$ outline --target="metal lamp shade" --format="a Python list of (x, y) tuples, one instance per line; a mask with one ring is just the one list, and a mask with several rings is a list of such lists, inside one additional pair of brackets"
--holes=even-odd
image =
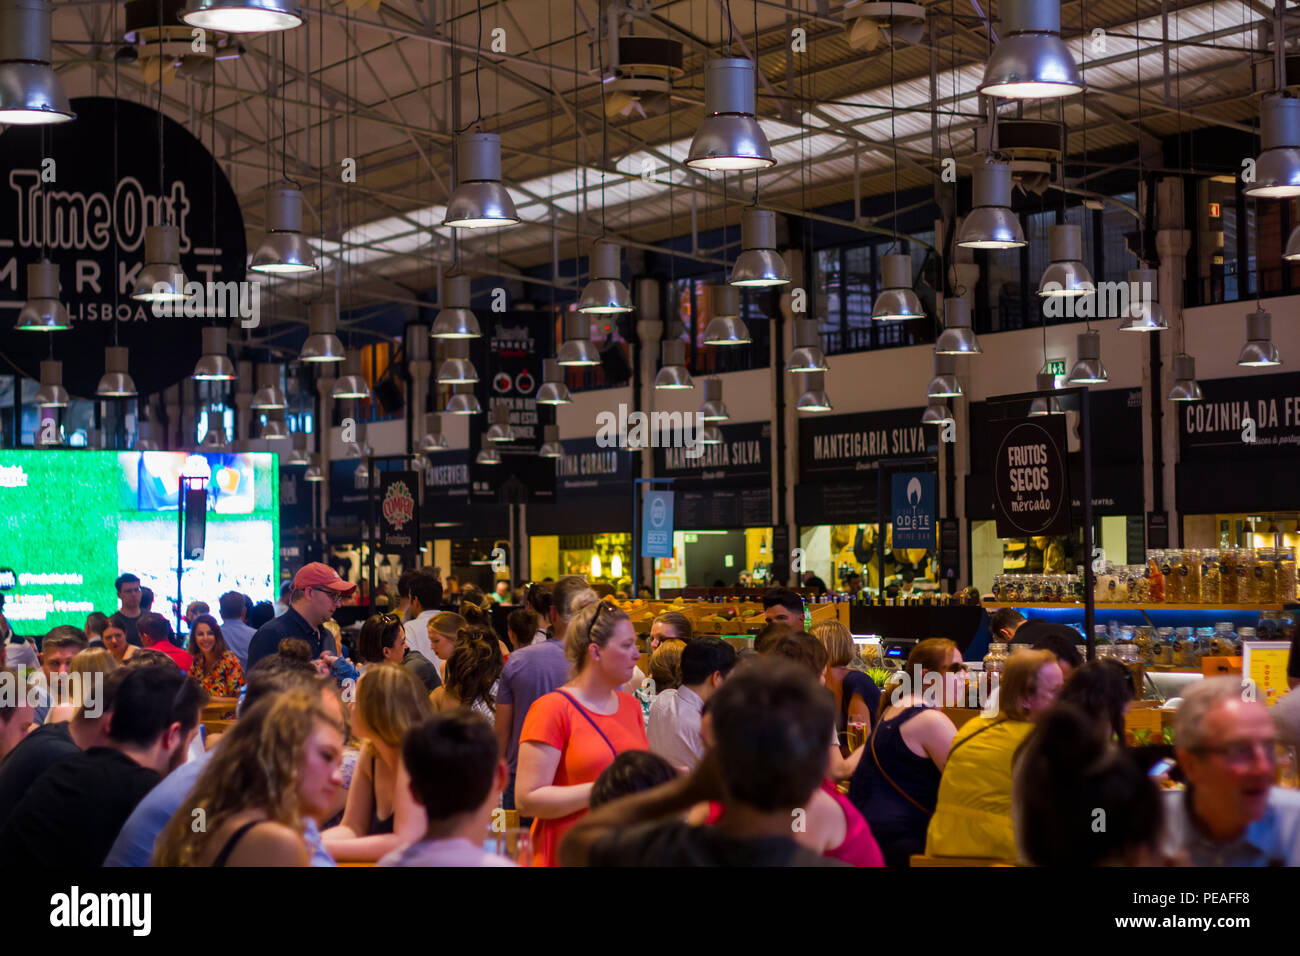
[(831, 411), (833, 407), (825, 388), (825, 372), (818, 371), (807, 373), (804, 382), (804, 389), (797, 401), (797, 411), (812, 413)]
[(936, 341), (935, 353), (941, 355), (981, 354), (982, 349), (972, 328), (969, 304), (965, 298), (953, 296), (944, 300), (945, 328)]
[(310, 466), (310, 456), (308, 450), (308, 434), (304, 432), (294, 432), (291, 439), (292, 447), (286, 459), (285, 464), (292, 467)]
[(884, 255), (882, 262), (882, 289), (873, 305), (872, 318), (879, 321), (900, 321), (925, 318), (924, 308), (912, 287), (911, 262), (910, 256), (898, 254)]
[(444, 225), (460, 228), (482, 228), (517, 224), (519, 220), (513, 201), (501, 181), (500, 139), (498, 135), (489, 133), (471, 133), (462, 135), (457, 143), (458, 183), (449, 200), (443, 220)]
[(543, 365), (543, 381), (538, 391), (536, 400), (539, 404), (556, 405), (568, 404), (572, 402), (572, 397), (565, 381), (565, 374), (562, 368), (555, 359), (545, 359)]
[(41, 125), (65, 122), (75, 118), (60, 79), (52, 67), (51, 4), (42, 0), (0, 0), (0, 125)]
[(925, 425), (933, 425), (937, 426), (956, 422), (949, 407), (941, 401), (932, 401), (923, 412), (921, 423)]
[(287, 400), (283, 390), (280, 386), (280, 365), (268, 364), (257, 365), (256, 374), (257, 388), (250, 403), (250, 408), (261, 411), (287, 408)]
[(738, 346), (752, 343), (752, 338), (745, 323), (740, 317), (713, 317), (706, 327), (704, 334), (704, 344), (708, 346)]
[(174, 225), (154, 225), (145, 230), (145, 263), (137, 275), (132, 298), (137, 301), (153, 302), (184, 301), (187, 297), (184, 290), (186, 280), (179, 263), (179, 229)]
[[(1053, 414), (1063, 414), (1064, 410), (1059, 401), (1054, 397), (1039, 397), (1032, 400), (1028, 415), (1034, 417)], [(1055, 376), (1050, 373), (1040, 372), (1036, 374), (1036, 391), (1055, 390)]]
[(309, 305), (309, 334), (303, 345), (299, 355), (300, 361), (311, 363), (330, 363), (344, 361), (345, 352), (342, 343), (336, 334), (337, 326), (337, 316), (331, 303), (314, 302)]
[(686, 343), (679, 339), (665, 339), (661, 345), (661, 366), (655, 378), (654, 388), (666, 390), (681, 390), (693, 388), (694, 384), (688, 371), (685, 366)]
[(1295, 261), (1300, 260), (1300, 226), (1297, 226), (1290, 232), (1283, 255), (1283, 258), (1290, 261)]
[(446, 414), (463, 415), (475, 415), (482, 412), (482, 407), (470, 384), (458, 384), (453, 387), (453, 393), (448, 397), (445, 409)]
[(1261, 151), (1256, 161), (1254, 182), (1242, 185), (1243, 194), (1256, 198), (1288, 198), (1300, 196), (1300, 100), (1281, 94), (1272, 94), (1262, 98), (1260, 110), (1261, 134)]
[(321, 465), (322, 456), (318, 453), (311, 453), (308, 467), (304, 475), (304, 480), (314, 482), (323, 482), (325, 478), (323, 469)]
[(1194, 357), (1184, 354), (1174, 356), (1173, 365), (1175, 381), (1167, 398), (1172, 401), (1199, 401), (1203, 399), (1203, 394), (1196, 378)]
[(723, 438), (720, 429), (713, 425), (705, 425), (701, 428), (698, 440), (699, 444), (706, 445), (718, 445), (722, 444)]
[(370, 399), (371, 390), (362, 372), (360, 351), (353, 349), (346, 350), (341, 376), (335, 382), (331, 391), (331, 399), (338, 400)]
[(776, 229), (775, 216), (772, 211), (749, 207), (744, 210), (742, 217), (742, 250), (733, 267), (729, 282), (732, 286), (755, 287), (788, 284), (791, 280), (790, 273), (784, 259), (776, 250)]
[(589, 339), (590, 329), (590, 320), (583, 313), (571, 313), (565, 316), (565, 341), (558, 352), (556, 360), (560, 366), (591, 366), (600, 364), (599, 353)]
[(1087, 331), (1077, 336), (1077, 344), (1078, 358), (1071, 370), (1067, 380), (1072, 385), (1102, 384), (1108, 381), (1108, 374), (1101, 360), (1101, 352), (1100, 333), (1095, 331)]
[(69, 401), (69, 395), (62, 385), (62, 363), (54, 360), (45, 360), (40, 362), (40, 385), (34, 400), (35, 406), (50, 408), (66, 407)]
[(445, 357), (438, 369), (436, 380), (439, 384), (473, 384), (478, 382), (477, 372), (469, 357), (469, 348), (468, 341), (463, 339), (448, 340), (445, 346)]
[(444, 277), (442, 307), (435, 318), (430, 334), (431, 338), (456, 339), (480, 338), (481, 334), (480, 326), (470, 306), (471, 297), (469, 277), (461, 274), (452, 274)]
[(718, 378), (706, 378), (703, 382), (703, 390), (704, 400), (698, 412), (704, 422), (720, 422), (730, 420), (730, 415), (722, 399), (722, 381)]
[(103, 398), (118, 398), (131, 397), (138, 394), (136, 386), (128, 371), (129, 359), (127, 347), (110, 346), (105, 349), (105, 371), (96, 388), (96, 396)]
[(962, 395), (963, 391), (962, 387), (956, 376), (956, 361), (955, 356), (946, 354), (934, 354), (934, 370), (935, 374), (927, 388), (927, 395), (930, 400), (956, 397)]
[(823, 350), (820, 345), (820, 336), (816, 319), (797, 319), (794, 324), (793, 335), (793, 347), (785, 367), (786, 372), (799, 373), (822, 372), (829, 370)]
[(516, 436), (510, 422), (510, 411), (508, 406), (501, 404), (493, 407), (493, 422), (484, 435), (488, 441), (502, 443), (515, 441)]
[(1156, 300), (1156, 295), (1158, 288), (1158, 274), (1154, 269), (1141, 268), (1129, 271), (1129, 282), (1131, 290), (1137, 289), (1137, 298), (1130, 298), (1130, 318), (1119, 326), (1121, 331), (1157, 332), (1168, 330), (1168, 325), (1161, 308)]
[(428, 413), (426, 420), (427, 430), (420, 442), (419, 451), (424, 454), (434, 454), (447, 450), (448, 444), (442, 430), (442, 422), (441, 415), (437, 413)]
[(730, 171), (771, 168), (776, 163), (765, 135), (755, 116), (755, 69), (753, 61), (746, 58), (725, 57), (709, 61), (705, 68), (705, 117), (693, 137), (685, 164), (693, 169)]
[(1271, 340), (1271, 314), (1261, 310), (1247, 315), (1247, 342), (1241, 351), (1236, 364), (1243, 367), (1267, 367), (1282, 365), (1279, 352)]
[(298, 27), (304, 20), (301, 10), (293, 0), (192, 0), (179, 15), (185, 23), (210, 30), (227, 33), (262, 33), (282, 31)]
[(227, 330), (223, 327), (206, 327), (201, 329), (202, 347), (202, 354), (195, 367), (192, 378), (202, 381), (230, 381), (236, 378), (235, 368), (227, 353)]
[(564, 453), (562, 444), (559, 439), (558, 425), (545, 425), (544, 430), (544, 441), (539, 451), (539, 456), (546, 458), (562, 458)]
[(578, 305), (578, 312), (586, 314), (616, 314), (634, 311), (628, 289), (621, 280), (620, 248), (617, 244), (604, 240), (598, 240), (593, 246), (589, 259), (590, 267), (590, 278), (583, 290)]
[(1049, 230), (1049, 263), (1040, 280), (1038, 294), (1043, 297), (1085, 295), (1094, 292), (1095, 288), (1091, 274), (1081, 259), (1082, 242), (1081, 229), (1078, 225), (1053, 225)]
[(251, 259), (250, 270), (268, 274), (298, 274), (318, 270), (312, 249), (302, 233), (302, 195), (300, 190), (287, 184), (268, 189), (267, 232)]
[(989, 161), (975, 167), (973, 179), (973, 209), (963, 221), (957, 237), (957, 244), (965, 248), (994, 249), (1018, 248), (1026, 244), (1019, 219), (1010, 208), (1011, 192), (1011, 169), (1008, 163)]
[(480, 451), (476, 457), (476, 463), (480, 465), (500, 465), (502, 462), (500, 455), (492, 441), (485, 441)]
[(999, 7), (1001, 26), (999, 42), (987, 61), (979, 91), (989, 96), (1019, 99), (1036, 99), (1068, 96), (1083, 91), (1085, 86), (1072, 56), (1060, 35), (1060, 0), (1001, 0)]
[(267, 420), (263, 425), (261, 431), (261, 436), (264, 440), (277, 441), (289, 441), (292, 436), (284, 419), (283, 410), (273, 410), (268, 413)]
[(739, 287), (724, 283), (710, 286), (710, 304), (713, 317), (718, 318), (741, 318), (741, 299)]
[(57, 265), (47, 260), (27, 265), (27, 299), (19, 315), (16, 325), (16, 329), (31, 331), (62, 331), (71, 328), (71, 322), (66, 309), (59, 299), (59, 278)]
[(214, 424), (205, 435), (199, 446), (202, 450), (217, 451), (224, 450), (227, 446), (227, 440), (224, 428)]

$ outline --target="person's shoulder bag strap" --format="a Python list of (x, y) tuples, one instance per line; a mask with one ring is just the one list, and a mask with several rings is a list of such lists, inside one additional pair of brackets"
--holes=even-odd
[(591, 715), (578, 701), (565, 691), (561, 690), (557, 690), (558, 693), (565, 697), (592, 726), (609, 747), (614, 756), (617, 757), (619, 753), (607, 736)]
[[(915, 799), (897, 784), (884, 769), (878, 758), (875, 745), (875, 739), (883, 720), (877, 720), (870, 738), (871, 755), (877, 769), (886, 782), (899, 794), (910, 803), (925, 814), (932, 816), (934, 812), (933, 808), (928, 808)], [(901, 727), (900, 729), (900, 742), (901, 740)]]

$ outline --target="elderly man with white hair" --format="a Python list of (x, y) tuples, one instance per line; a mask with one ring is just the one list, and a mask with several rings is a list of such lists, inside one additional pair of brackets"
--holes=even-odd
[(1275, 788), (1277, 732), (1267, 707), (1256, 701), (1238, 677), (1205, 678), (1189, 690), (1174, 719), (1176, 757), (1188, 781), (1187, 790), (1166, 792), (1165, 829), (1161, 848), (1172, 857), (1183, 856), (1193, 866), (1300, 866), (1300, 792)]

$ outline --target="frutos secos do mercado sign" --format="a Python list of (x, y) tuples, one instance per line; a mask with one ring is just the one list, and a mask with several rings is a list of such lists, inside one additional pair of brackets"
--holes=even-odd
[(1070, 527), (1070, 501), (1066, 460), (1067, 449), (1064, 416), (1055, 415), (990, 422), (990, 432), (996, 453), (993, 478), (994, 482), (997, 535), (1002, 538), (1068, 534)]
[[(191, 282), (243, 282), (247, 250), (242, 215), (231, 185), (206, 147), (179, 123), (162, 119), (163, 182), (159, 178), (159, 115), (154, 109), (123, 100), (90, 96), (73, 100), (77, 120), (48, 127), (9, 126), (0, 137), (0, 327), (12, 328), (27, 295), (27, 266), (46, 258), (58, 267), (61, 299), (68, 311), (73, 329), (54, 334), (55, 357), (64, 362), (64, 384), (75, 397), (91, 395), (103, 369), (103, 347), (116, 341), (132, 350), (131, 372), (143, 394), (159, 390), (187, 375), (200, 353), (199, 318), (177, 309), (161, 318), (146, 304), (130, 299), (144, 259), (146, 227), (164, 222), (178, 227), (181, 270)], [(30, 378), (38, 377), (40, 359), (49, 357), (50, 335), (22, 332), (7, 337), (6, 353)], [(146, 356), (166, 356), (166, 361), (148, 361)]]

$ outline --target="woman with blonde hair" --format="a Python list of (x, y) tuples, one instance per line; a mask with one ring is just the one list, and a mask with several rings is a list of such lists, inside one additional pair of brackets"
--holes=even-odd
[(578, 611), (569, 624), (564, 648), (575, 675), (556, 690), (537, 699), (528, 710), (520, 737), (515, 799), (519, 813), (533, 817), (534, 865), (555, 865), (559, 843), (565, 832), (588, 811), (593, 783), (619, 753), (630, 750), (649, 750), (641, 705), (634, 696), (619, 689), (631, 679), (639, 656), (634, 626), (626, 613), (603, 599)]
[(88, 700), (93, 704), (96, 698), (102, 699), (105, 676), (121, 666), (112, 652), (105, 648), (88, 648), (78, 652), (69, 662), (66, 682), (62, 686), (68, 688), (68, 694), (61, 699), (57, 706), (52, 707), (46, 717), (45, 724), (69, 721)]
[(304, 819), (326, 812), (342, 783), (339, 770), (343, 747), (343, 729), (325, 707), (319, 694), (292, 690), (261, 701), (242, 716), (214, 751), (191, 793), (159, 835), (154, 854), (155, 866), (308, 866), (311, 854), (303, 838)]
[(325, 847), (337, 861), (374, 861), (402, 845), (421, 839), (428, 825), (423, 809), (411, 796), (408, 778), (400, 757), (404, 733), (433, 714), (428, 697), (420, 680), (398, 663), (386, 662), (371, 665), (357, 683), (353, 723), (354, 733), (365, 741), (349, 789), (342, 822), (321, 834)]
[(838, 733), (844, 734), (850, 722), (860, 722), (869, 728), (880, 703), (880, 692), (875, 683), (867, 674), (851, 667), (858, 654), (849, 628), (837, 620), (829, 620), (813, 625), (811, 632), (825, 647), (829, 656), (825, 683), (835, 696)]

